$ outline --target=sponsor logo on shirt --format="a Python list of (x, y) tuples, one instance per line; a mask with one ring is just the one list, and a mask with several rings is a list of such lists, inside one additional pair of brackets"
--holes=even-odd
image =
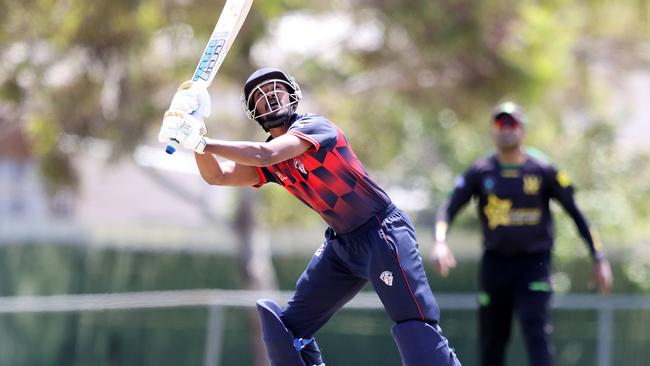
[(501, 199), (497, 196), (491, 193), (488, 197), (488, 204), (484, 207), (483, 211), (488, 220), (488, 225), (490, 229), (494, 229), (500, 225), (510, 225), (510, 210), (512, 206), (512, 201), (507, 199)]
[(279, 171), (276, 171), (275, 174), (283, 183), (287, 183), (286, 182), (288, 179), (284, 174)]
[(482, 209), (487, 219), (489, 229), (493, 230), (500, 226), (514, 226), (537, 225), (541, 219), (541, 210), (537, 208), (512, 208), (513, 202), (508, 199), (501, 199), (497, 196), (491, 193), (488, 197), (488, 204)]

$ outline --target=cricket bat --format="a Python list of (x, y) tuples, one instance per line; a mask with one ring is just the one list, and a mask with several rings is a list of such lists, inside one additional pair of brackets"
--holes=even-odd
[[(192, 88), (198, 90), (209, 87), (242, 26), (254, 0), (227, 0), (212, 33), (194, 73), (192, 79), (193, 81)], [(177, 140), (173, 140), (164, 150), (169, 154), (173, 154), (176, 150)]]

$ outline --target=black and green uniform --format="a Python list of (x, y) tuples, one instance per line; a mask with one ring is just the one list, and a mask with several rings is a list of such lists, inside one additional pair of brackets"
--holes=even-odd
[(494, 154), (477, 160), (457, 181), (450, 198), (439, 210), (437, 220), (450, 223), (461, 208), (473, 197), (478, 200), (478, 214), (482, 225), (484, 250), (481, 262), (480, 277), (480, 336), (482, 366), (499, 366), (504, 364), (505, 349), (509, 339), (513, 311), (518, 315), (526, 342), (531, 365), (553, 365), (553, 353), (549, 338), (551, 327), (549, 318), (551, 292), (551, 254), (554, 238), (554, 226), (549, 204), (551, 199), (557, 200), (573, 219), (593, 258), (601, 258), (600, 245), (584, 216), (575, 203), (573, 186), (567, 174), (558, 170), (538, 151), (528, 148), (525, 160), (521, 165), (501, 165)]

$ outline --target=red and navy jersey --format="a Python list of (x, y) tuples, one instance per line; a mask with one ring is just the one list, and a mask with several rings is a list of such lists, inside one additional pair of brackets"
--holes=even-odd
[(312, 147), (299, 156), (270, 166), (259, 168), (260, 180), (256, 187), (271, 182), (279, 184), (308, 206), (320, 214), (330, 227), (338, 233), (350, 232), (387, 208), (391, 202), (388, 196), (368, 175), (364, 167), (351, 148), (343, 132), (333, 123), (321, 116), (312, 114), (303, 115), (293, 114), (288, 132), (311, 143)]
[(520, 165), (505, 165), (500, 163), (495, 155), (490, 155), (475, 162), (456, 182), (455, 188), (448, 202), (442, 206), (438, 214), (438, 221), (451, 222), (460, 209), (474, 196), (478, 201), (478, 214), (482, 224), (484, 244), (485, 249), (502, 254), (537, 253), (550, 251), (553, 245), (554, 229), (549, 203), (550, 199), (558, 201), (575, 222), (592, 255), (596, 257), (601, 256), (598, 239), (591, 230), (587, 221), (575, 202), (573, 193), (574, 189), (566, 173), (559, 171), (540, 153), (533, 149), (528, 149), (525, 161)]

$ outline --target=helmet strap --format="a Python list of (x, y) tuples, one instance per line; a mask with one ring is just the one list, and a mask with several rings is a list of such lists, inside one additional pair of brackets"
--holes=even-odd
[(262, 117), (262, 118), (256, 120), (265, 131), (268, 133), (270, 129), (282, 126), (288, 123), (293, 113), (294, 108), (292, 108), (287, 111), (279, 115), (274, 118), (273, 117), (269, 118)]

